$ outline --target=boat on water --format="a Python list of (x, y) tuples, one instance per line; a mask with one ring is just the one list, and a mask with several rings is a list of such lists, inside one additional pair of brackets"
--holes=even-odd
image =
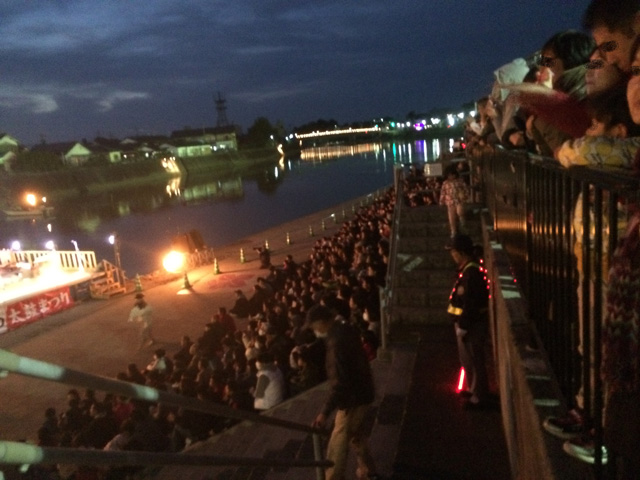
[(14, 203), (4, 206), (2, 206), (2, 212), (6, 218), (26, 218), (49, 217), (53, 214), (53, 207), (46, 204), (46, 197), (42, 197), (40, 201), (34, 193), (27, 193), (24, 198), (24, 202)]
[(53, 213), (53, 207), (44, 205), (40, 205), (36, 206), (15, 206), (7, 207), (2, 209), (3, 214), (8, 218), (27, 218), (46, 217), (50, 217)]

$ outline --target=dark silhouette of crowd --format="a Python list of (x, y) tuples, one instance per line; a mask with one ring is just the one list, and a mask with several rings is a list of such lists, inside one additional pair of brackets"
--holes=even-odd
[[(335, 234), (317, 239), (307, 259), (297, 262), (289, 254), (281, 266), (269, 265), (265, 276), (259, 277), (249, 298), (239, 289), (233, 308), (220, 307), (198, 338), (182, 337), (178, 351), (170, 353), (161, 348), (156, 349), (148, 365), (142, 366), (131, 363), (116, 376), (118, 380), (144, 385), (241, 410), (257, 412), (267, 409), (326, 380), (324, 344), (305, 323), (306, 314), (313, 305), (323, 304), (360, 329), (363, 348), (370, 360), (374, 359), (379, 344), (380, 318), (379, 290), (385, 283), (388, 259), (390, 226), (395, 200), (395, 192), (391, 189), (372, 203), (359, 208), (351, 220), (346, 220)], [(65, 407), (58, 411), (52, 407), (47, 409), (42, 427), (38, 431), (38, 445), (126, 451), (175, 452), (232, 426), (237, 421), (213, 415), (110, 394), (99, 395), (90, 389), (85, 391), (69, 390)], [(31, 467), (31, 474), (42, 474), (41, 478), (89, 478), (122, 479), (135, 472), (135, 468), (111, 468), (106, 470), (60, 465), (52, 468)]]

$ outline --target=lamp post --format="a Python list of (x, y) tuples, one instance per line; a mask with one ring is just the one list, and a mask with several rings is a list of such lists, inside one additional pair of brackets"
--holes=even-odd
[(108, 241), (114, 248), (115, 265), (119, 271), (122, 271), (121, 263), (120, 248), (120, 239), (117, 233), (114, 233), (108, 236)]
[(84, 271), (85, 270), (84, 265), (81, 259), (80, 254), (79, 248), (76, 240), (71, 240), (71, 242), (74, 246), (75, 248), (76, 260), (80, 271)]

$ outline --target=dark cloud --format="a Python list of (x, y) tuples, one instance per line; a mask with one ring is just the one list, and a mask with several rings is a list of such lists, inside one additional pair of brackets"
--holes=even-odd
[(6, 2), (0, 30), (0, 131), (10, 132), (28, 145), (37, 142), (42, 134), (50, 141), (91, 138), (98, 132), (121, 137), (136, 133), (167, 133), (176, 128), (215, 124), (216, 116), (214, 96), (219, 90), (228, 99), (228, 118), (246, 128), (260, 115), (291, 127), (320, 117), (347, 122), (385, 115), (403, 117), (407, 112), (457, 106), (487, 93), (492, 81), (491, 72), (513, 58), (530, 54), (557, 30), (579, 27), (580, 17), (589, 0), (558, 2), (554, 0), (524, 1), (413, 0), (352, 2), (336, 1), (244, 0), (240, 2), (201, 0), (156, 0), (152, 2), (67, 0), (65, 1)]

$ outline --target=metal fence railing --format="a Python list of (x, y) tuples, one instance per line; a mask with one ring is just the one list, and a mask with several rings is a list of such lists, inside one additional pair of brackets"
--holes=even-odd
[(596, 455), (602, 442), (603, 385), (599, 373), (602, 355), (601, 342), (609, 261), (628, 216), (626, 203), (640, 201), (640, 181), (625, 171), (615, 169), (576, 167), (565, 169), (552, 159), (529, 155), (525, 152), (498, 150), (475, 159), (481, 170), (483, 195), (498, 239), (508, 254), (513, 274), (527, 302), (529, 316), (536, 328), (562, 391), (569, 405), (580, 390), (584, 401), (584, 410), (587, 417), (592, 419), (596, 434)]
[(388, 349), (390, 322), (392, 315), (392, 298), (395, 291), (395, 284), (396, 278), (394, 274), (396, 268), (399, 237), (400, 230), (399, 225), (404, 202), (403, 197), (404, 193), (402, 183), (404, 180), (404, 173), (401, 166), (394, 169), (394, 178), (395, 198), (394, 209), (391, 224), (391, 234), (389, 248), (389, 263), (387, 266), (387, 270), (385, 282), (385, 288), (380, 290), (381, 320), (381, 348), (384, 353)]

